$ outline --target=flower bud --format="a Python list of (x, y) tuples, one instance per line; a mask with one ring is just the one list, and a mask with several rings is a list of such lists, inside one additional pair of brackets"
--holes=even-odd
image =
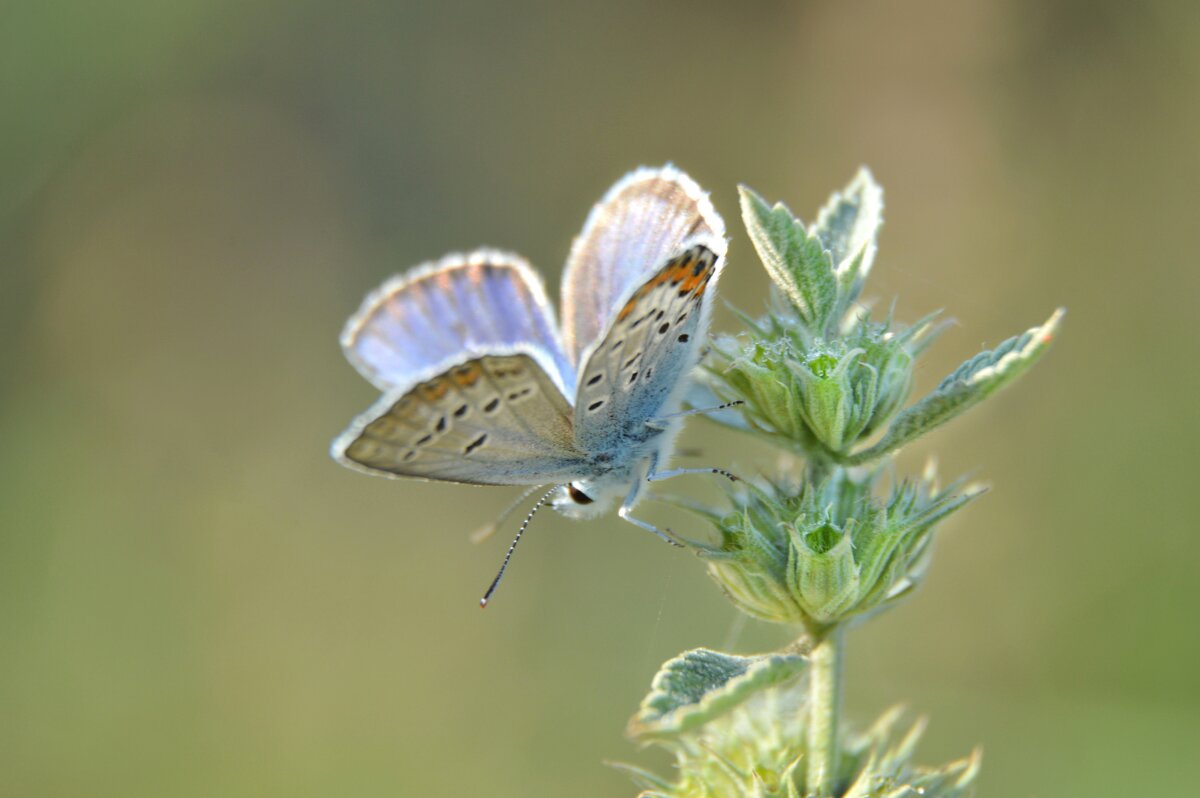
[(712, 390), (724, 400), (741, 399), (745, 421), (761, 433), (788, 439), (796, 449), (824, 460), (843, 461), (855, 445), (885, 425), (906, 400), (911, 388), (915, 356), (929, 341), (933, 328), (930, 318), (896, 332), (889, 322), (875, 323), (860, 317), (846, 336), (829, 340), (809, 338), (804, 328), (777, 314), (763, 320), (764, 331), (741, 341), (727, 336), (714, 342), (715, 360), (709, 373)]
[(733, 496), (733, 510), (715, 520), (721, 539), (718, 546), (693, 545), (710, 563), (709, 572), (738, 607), (757, 618), (784, 623), (801, 623), (815, 636), (832, 626), (883, 607), (914, 588), (923, 572), (934, 524), (978, 495), (981, 489), (964, 489), (959, 485), (938, 491), (931, 470), (918, 482), (898, 485), (885, 503), (869, 494), (870, 480), (855, 481), (840, 468), (822, 482), (798, 487), (783, 481), (745, 488)]

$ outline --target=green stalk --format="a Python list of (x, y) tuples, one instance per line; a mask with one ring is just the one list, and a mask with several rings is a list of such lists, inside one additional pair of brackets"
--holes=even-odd
[(807, 787), (809, 794), (822, 798), (832, 798), (837, 788), (839, 746), (838, 733), (842, 689), (843, 629), (839, 624), (828, 631), (817, 641), (810, 654), (810, 663), (807, 734)]

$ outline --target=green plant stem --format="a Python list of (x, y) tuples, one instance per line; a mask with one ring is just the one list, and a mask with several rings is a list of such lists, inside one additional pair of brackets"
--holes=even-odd
[(834, 796), (837, 785), (839, 746), (838, 733), (842, 688), (841, 679), (844, 631), (840, 625), (831, 629), (817, 641), (810, 654), (810, 663), (807, 734), (807, 786), (809, 794), (824, 798)]

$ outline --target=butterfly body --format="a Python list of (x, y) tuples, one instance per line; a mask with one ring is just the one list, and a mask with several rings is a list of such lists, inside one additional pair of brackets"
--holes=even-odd
[(680, 423), (667, 417), (679, 406), (688, 375), (698, 362), (725, 250), (724, 227), (707, 198), (687, 175), (671, 167), (637, 170), (615, 185), (594, 209), (573, 247), (563, 279), (563, 325), (560, 329), (537, 274), (519, 257), (490, 249), (447, 258), (385, 283), (348, 322), (341, 338), (348, 360), (385, 393), (334, 442), (331, 455), (343, 465), (376, 475), (495, 485), (559, 485), (546, 501), (568, 517), (583, 518), (600, 515), (619, 503), (624, 518), (637, 499), (640, 487), (667, 461)]
[(576, 519), (587, 519), (602, 516), (623, 501), (631, 505), (636, 501), (639, 488), (654, 469), (655, 464), (666, 460), (678, 429), (677, 422), (665, 428), (647, 425), (638, 434), (614, 440), (612, 448), (589, 454), (586, 466), (579, 471), (590, 476), (576, 478), (561, 486), (550, 500), (549, 505), (565, 516)]

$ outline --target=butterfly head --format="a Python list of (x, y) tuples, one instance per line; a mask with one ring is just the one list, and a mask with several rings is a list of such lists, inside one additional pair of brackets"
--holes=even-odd
[(610, 510), (628, 493), (630, 481), (626, 475), (607, 474), (599, 477), (575, 480), (559, 487), (549, 502), (554, 509), (565, 516), (575, 519), (586, 519), (598, 517)]

